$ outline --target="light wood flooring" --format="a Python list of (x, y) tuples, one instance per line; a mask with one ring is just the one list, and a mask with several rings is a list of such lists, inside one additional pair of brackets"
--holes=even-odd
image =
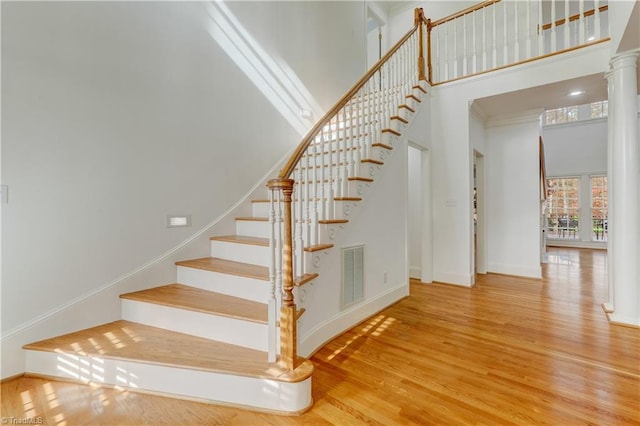
[(314, 407), (299, 417), (286, 417), (129, 392), (25, 377), (2, 383), (2, 417), (42, 419), (42, 424), (61, 425), (205, 424), (210, 425), (347, 425), (370, 424), (378, 425), (535, 424), (568, 425), (640, 425), (640, 329), (609, 325), (600, 305), (606, 298), (606, 251), (550, 248), (547, 263), (543, 265), (544, 280), (536, 280), (497, 275), (479, 276), (477, 285), (472, 289), (440, 284), (411, 283), (411, 296), (378, 314), (327, 344), (311, 359), (315, 366), (313, 381)]

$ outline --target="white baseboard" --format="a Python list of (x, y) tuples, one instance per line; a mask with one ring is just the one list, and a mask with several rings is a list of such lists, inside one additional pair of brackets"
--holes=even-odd
[(406, 282), (396, 287), (388, 290), (375, 297), (339, 313), (317, 325), (311, 330), (301, 337), (298, 349), (300, 355), (304, 357), (308, 357), (330, 340), (357, 324), (401, 299), (409, 295), (409, 287)]
[(542, 270), (540, 266), (515, 265), (507, 264), (493, 263), (488, 264), (488, 273), (494, 273), (526, 277), (531, 278), (542, 278)]
[(438, 282), (469, 287), (473, 286), (473, 277), (468, 274), (462, 274), (451, 272), (434, 271), (433, 276), (433, 282)]

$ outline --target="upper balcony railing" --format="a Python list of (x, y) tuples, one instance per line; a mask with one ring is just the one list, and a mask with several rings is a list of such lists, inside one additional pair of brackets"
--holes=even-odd
[(537, 59), (609, 40), (608, 5), (607, 0), (490, 0), (428, 24), (428, 78), (431, 84), (439, 84)]

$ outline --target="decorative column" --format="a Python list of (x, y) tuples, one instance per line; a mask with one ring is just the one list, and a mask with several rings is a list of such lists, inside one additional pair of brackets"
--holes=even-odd
[(609, 101), (608, 110), (607, 156), (607, 168), (608, 172), (607, 177), (608, 208), (607, 219), (607, 265), (608, 299), (601, 305), (606, 314), (612, 314), (614, 310), (614, 286), (613, 267), (614, 249), (611, 241), (616, 239), (613, 235), (615, 230), (611, 225), (611, 219), (613, 216), (613, 206), (610, 199), (614, 198), (613, 177), (613, 156), (612, 152), (615, 128), (613, 122), (614, 113), (615, 106), (613, 102), (614, 96), (613, 72), (604, 73), (608, 83), (608, 97)]
[(640, 250), (640, 144), (638, 131), (637, 62), (640, 51), (636, 50), (618, 55), (610, 60), (611, 71), (608, 75), (609, 84), (613, 96), (609, 96), (609, 104), (613, 106), (613, 114), (609, 116), (609, 124), (612, 128), (608, 141), (611, 158), (609, 173), (612, 179), (612, 183), (609, 204), (611, 211), (609, 226), (614, 232), (609, 235), (608, 246), (612, 251), (611, 262), (608, 266), (611, 270), (613, 281), (609, 283), (613, 291), (613, 312), (609, 313), (609, 320), (613, 323), (640, 326), (640, 267), (638, 263), (638, 254)]

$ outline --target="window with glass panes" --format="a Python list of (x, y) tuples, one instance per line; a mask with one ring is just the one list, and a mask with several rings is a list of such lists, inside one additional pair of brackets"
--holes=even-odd
[(608, 113), (608, 102), (609, 101), (605, 100), (604, 101), (594, 102), (590, 104), (591, 110), (591, 118), (594, 118), (607, 117)]
[(547, 203), (547, 237), (553, 239), (579, 239), (579, 189), (580, 178), (573, 177), (547, 179), (548, 194)]
[(593, 176), (590, 178), (591, 188), (591, 207), (592, 229), (591, 239), (594, 241), (607, 241), (608, 227), (608, 201), (607, 178), (606, 176)]
[(568, 107), (564, 107), (545, 111), (545, 124), (558, 124), (570, 122), (578, 121), (578, 106), (572, 106)]

